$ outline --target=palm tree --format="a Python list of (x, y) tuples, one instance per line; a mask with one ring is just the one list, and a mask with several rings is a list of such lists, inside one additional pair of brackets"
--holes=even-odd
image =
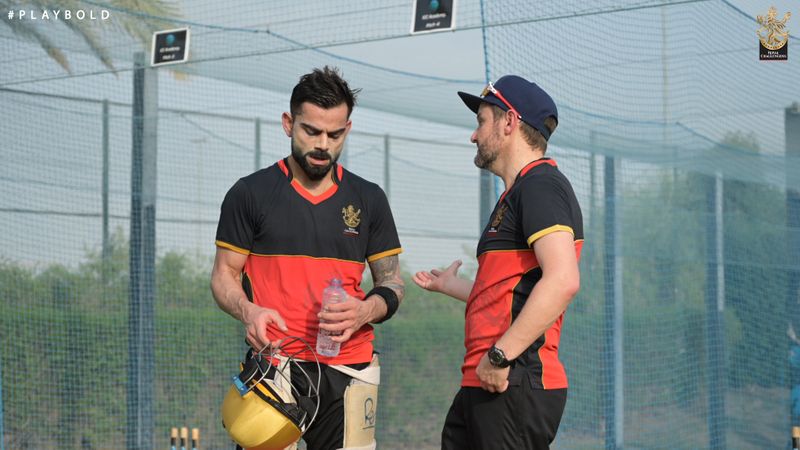
[[(123, 32), (144, 44), (148, 44), (154, 30), (174, 27), (167, 18), (178, 16), (178, 7), (163, 0), (110, 0), (106, 5), (88, 3), (78, 0), (62, 0), (55, 4), (50, 0), (30, 0), (21, 4), (14, 0), (0, 0), (0, 11), (4, 12), (19, 9), (41, 13), (45, 10), (87, 10), (87, 5), (102, 9), (105, 5), (112, 13), (108, 20), (114, 28)], [(33, 20), (2, 20), (15, 34), (38, 43), (53, 60), (69, 73), (73, 73), (65, 54), (50, 37), (41, 30)], [(110, 53), (101, 41), (97, 21), (87, 20), (62, 20), (58, 20), (65, 25), (84, 40), (98, 59), (110, 70), (115, 71)]]

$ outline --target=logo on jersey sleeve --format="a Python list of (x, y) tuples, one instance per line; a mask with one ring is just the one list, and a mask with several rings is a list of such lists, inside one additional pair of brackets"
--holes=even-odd
[(362, 210), (358, 209), (358, 211), (352, 204), (342, 209), (342, 216), (344, 223), (346, 226), (344, 233), (347, 234), (358, 235), (359, 233), (357, 229), (361, 221), (360, 215)]

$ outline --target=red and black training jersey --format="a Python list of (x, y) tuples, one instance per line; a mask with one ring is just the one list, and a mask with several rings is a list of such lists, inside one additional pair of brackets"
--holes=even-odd
[[(399, 254), (402, 250), (386, 195), (378, 185), (365, 180), (337, 165), (333, 167), (334, 185), (322, 194), (314, 197), (293, 177), (286, 159), (237, 181), (223, 200), (215, 244), (248, 256), (244, 268), (244, 280), (249, 280), (254, 304), (277, 310), (285, 320), (289, 332), (282, 332), (276, 327), (267, 327), (270, 340), (292, 335), (302, 337), (315, 349), (322, 293), (332, 278), (339, 278), (349, 295), (363, 299), (365, 294), (360, 287), (365, 264), (387, 256)], [(343, 345), (338, 356), (331, 358), (320, 356), (320, 362), (331, 364), (348, 364), (368, 362), (372, 359), (373, 327), (366, 324)], [(302, 359), (313, 360), (313, 356), (298, 344), (287, 351), (302, 351), (297, 356)]]
[[(567, 231), (573, 234), (576, 253), (579, 259), (584, 236), (581, 210), (569, 181), (558, 169), (554, 160), (543, 158), (530, 163), (520, 172), (511, 188), (500, 198), (480, 239), (477, 250), (479, 267), (475, 282), (467, 302), (465, 328), (466, 355), (462, 370), (462, 386), (479, 387), (480, 383), (476, 373), (476, 368), (481, 358), (507, 330), (523, 308), (534, 286), (543, 276), (532, 246), (536, 240), (552, 232)], [(567, 377), (558, 356), (558, 351), (563, 313), (553, 325), (515, 360), (515, 364), (509, 376), (510, 381), (520, 378), (525, 371), (533, 372), (534, 387), (544, 389), (567, 388)]]

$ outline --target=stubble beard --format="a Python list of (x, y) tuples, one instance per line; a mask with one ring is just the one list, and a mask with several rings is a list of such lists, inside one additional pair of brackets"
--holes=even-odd
[(479, 168), (488, 170), (498, 157), (498, 153), (495, 151), (493, 152), (487, 149), (485, 145), (478, 145), (477, 153), (474, 159), (474, 164)]

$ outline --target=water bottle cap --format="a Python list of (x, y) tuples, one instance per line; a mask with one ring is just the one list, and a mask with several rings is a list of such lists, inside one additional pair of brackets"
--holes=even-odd
[(342, 287), (342, 283), (341, 279), (337, 278), (333, 278), (330, 283), (331, 286), (338, 287)]

